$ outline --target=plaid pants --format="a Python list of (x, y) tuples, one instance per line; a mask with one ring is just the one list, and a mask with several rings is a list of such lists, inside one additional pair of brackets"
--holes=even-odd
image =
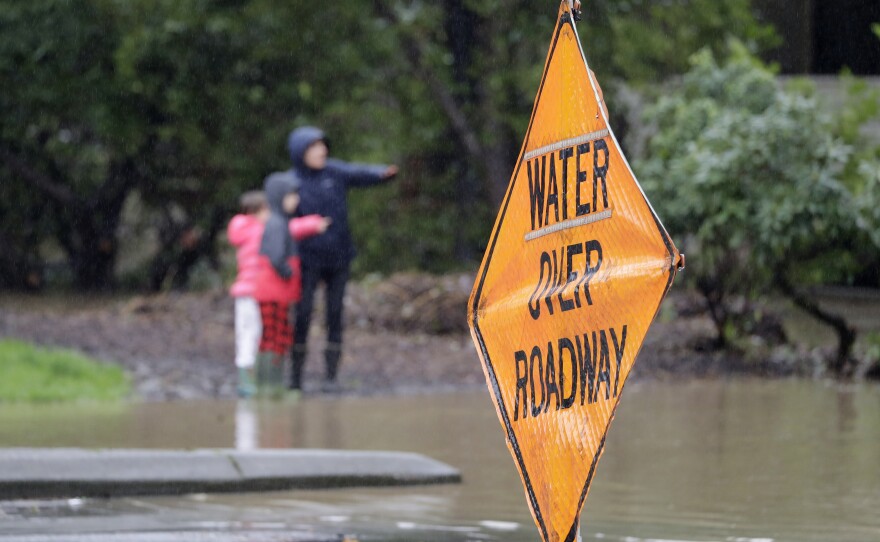
[(289, 304), (273, 302), (260, 302), (260, 310), (263, 329), (259, 347), (260, 352), (273, 352), (283, 356), (293, 344), (293, 331), (289, 321)]

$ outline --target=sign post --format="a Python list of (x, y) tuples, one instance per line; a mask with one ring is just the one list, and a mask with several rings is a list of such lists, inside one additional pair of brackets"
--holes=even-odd
[(562, 0), (528, 129), (470, 298), (469, 324), (491, 395), (541, 537), (546, 542), (579, 540), (579, 517), (625, 383), (649, 327), (676, 274), (681, 258), (636, 180), (610, 127), (598, 84), (588, 66), (576, 30), (572, 3)]

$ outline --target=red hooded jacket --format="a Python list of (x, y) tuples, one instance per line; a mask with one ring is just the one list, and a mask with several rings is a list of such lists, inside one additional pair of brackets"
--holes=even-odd
[[(260, 301), (295, 302), (299, 300), (301, 293), (301, 279), (299, 273), (299, 257), (292, 258), (291, 267), (296, 273), (286, 281), (276, 274), (267, 257), (259, 253), (264, 227), (264, 223), (254, 215), (238, 214), (230, 221), (227, 231), (229, 243), (236, 247), (237, 275), (229, 293), (234, 297), (253, 297)], [(289, 229), (291, 236), (298, 241), (317, 235), (323, 218), (319, 215), (309, 215), (289, 220)]]

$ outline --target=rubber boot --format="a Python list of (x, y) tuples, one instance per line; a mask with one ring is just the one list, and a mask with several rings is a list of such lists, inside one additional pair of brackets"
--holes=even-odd
[(238, 373), (237, 394), (239, 398), (247, 399), (254, 396), (256, 392), (255, 375), (255, 367), (246, 367), (248, 368), (242, 367), (238, 368)]
[(273, 354), (269, 360), (267, 372), (267, 396), (273, 399), (278, 399), (283, 396), (285, 389), (283, 376), (284, 366), (284, 355)]
[(271, 363), (273, 354), (269, 352), (259, 352), (256, 359), (255, 376), (257, 393), (262, 395), (262, 393), (269, 381), (269, 366)]
[(258, 396), (271, 398), (279, 396), (279, 391), (283, 391), (283, 384), (282, 373), (283, 367), (281, 363), (276, 363), (277, 354), (273, 352), (260, 352), (257, 358), (256, 377), (256, 387)]
[(339, 391), (339, 386), (337, 382), (337, 377), (342, 351), (342, 345), (338, 343), (328, 343), (324, 353), (325, 358), (326, 376), (323, 388), (324, 392), (335, 392)]
[(288, 389), (293, 390), (302, 390), (302, 375), (307, 353), (305, 345), (294, 345), (291, 351), (291, 368), (290, 377), (288, 383)]

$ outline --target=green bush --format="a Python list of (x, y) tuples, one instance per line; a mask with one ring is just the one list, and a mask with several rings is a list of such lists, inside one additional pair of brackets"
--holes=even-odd
[[(749, 313), (748, 303), (775, 289), (836, 330), (840, 341), (834, 371), (842, 372), (855, 338), (855, 332), (841, 317), (822, 310), (801, 288), (809, 283), (835, 281), (857, 263), (846, 257), (857, 247), (877, 254), (880, 244), (876, 234), (880, 226), (875, 206), (878, 162), (872, 149), (859, 149), (851, 136), (867, 118), (844, 114), (835, 116), (818, 100), (809, 84), (800, 83), (789, 89), (782, 88), (772, 72), (734, 42), (728, 62), (719, 64), (708, 50), (694, 56), (692, 69), (685, 75), (679, 87), (666, 94), (648, 111), (648, 119), (658, 130), (647, 145), (647, 158), (636, 165), (645, 189), (672, 234), (688, 257), (690, 280), (705, 297), (718, 330), (718, 342), (721, 346), (734, 338), (740, 328), (736, 306)], [(870, 110), (856, 101), (851, 107)], [(848, 125), (838, 119), (850, 118)]]
[(129, 395), (131, 388), (129, 381), (121, 368), (98, 362), (71, 351), (38, 347), (16, 340), (1, 340), (0, 345), (0, 402), (42, 402), (88, 400), (119, 400)]

